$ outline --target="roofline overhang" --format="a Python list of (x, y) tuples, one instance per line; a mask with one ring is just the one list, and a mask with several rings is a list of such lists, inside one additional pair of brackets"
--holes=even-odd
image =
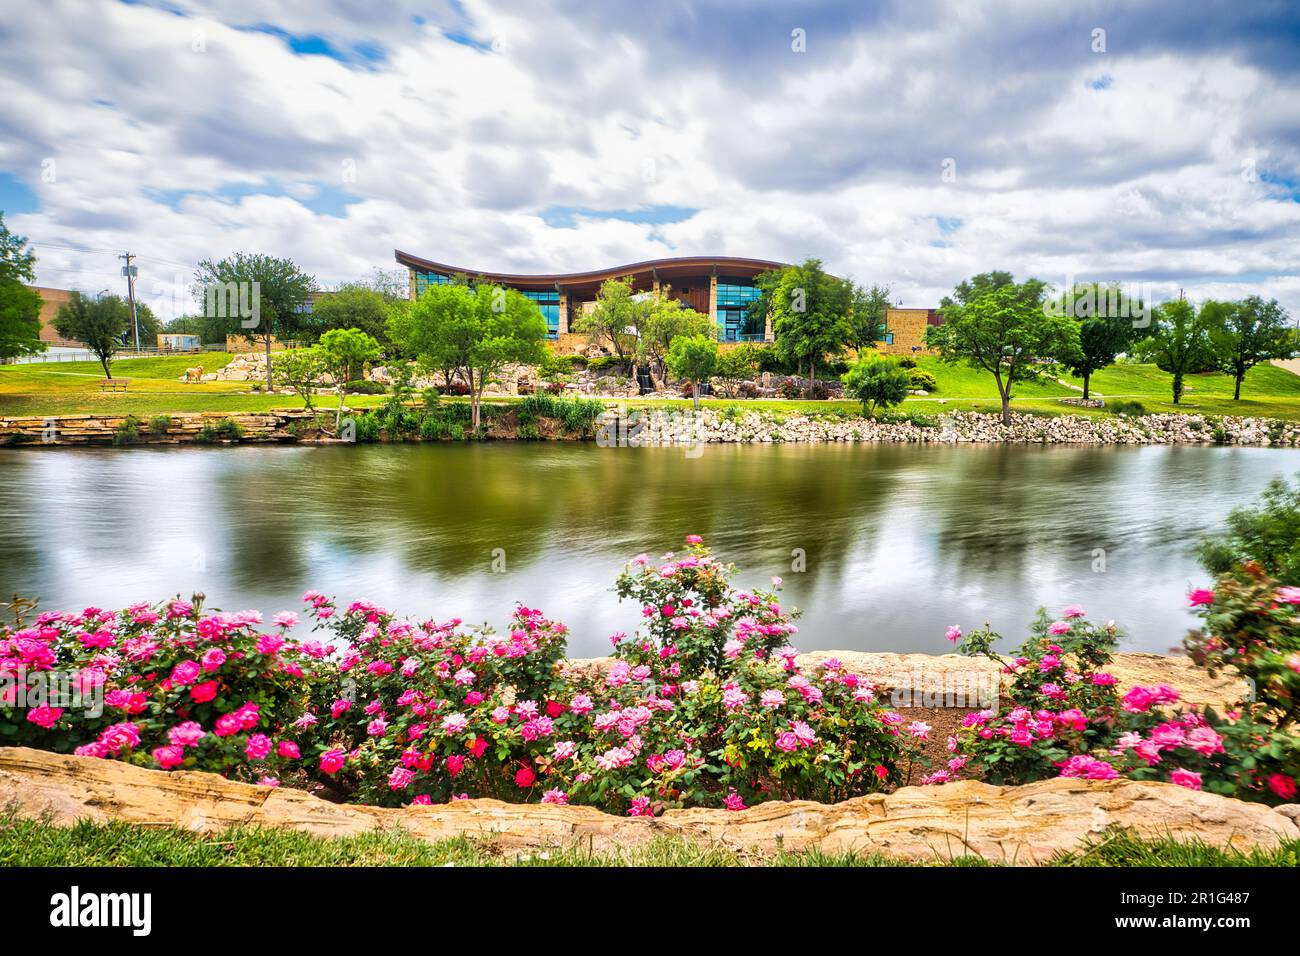
[(654, 259), (583, 272), (555, 274), (515, 274), (476, 269), (428, 260), (400, 250), (394, 250), (395, 260), (400, 264), (412, 269), (450, 275), (460, 273), (473, 277), (480, 277), (510, 285), (531, 285), (553, 287), (556, 283), (571, 284), (598, 282), (613, 278), (641, 275), (652, 277), (657, 270), (677, 270), (697, 268), (712, 274), (725, 274), (728, 268), (748, 274), (783, 268), (790, 264), (771, 260), (724, 256), (692, 256)]

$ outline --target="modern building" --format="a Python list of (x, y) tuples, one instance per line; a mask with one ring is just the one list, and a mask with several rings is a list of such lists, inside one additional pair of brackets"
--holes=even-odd
[[(395, 249), (395, 260), (410, 271), (410, 298), (418, 298), (430, 285), (448, 283), (458, 274), (515, 289), (536, 302), (547, 322), (550, 337), (559, 353), (578, 352), (587, 346), (586, 337), (572, 333), (576, 317), (594, 307), (602, 283), (613, 278), (630, 278), (634, 292), (671, 296), (717, 323), (719, 342), (770, 342), (773, 338), (771, 325), (748, 314), (748, 307), (760, 294), (753, 281), (759, 274), (788, 265), (777, 261), (726, 256), (665, 258), (576, 273), (524, 275), (489, 271), (432, 261)], [(890, 309), (887, 317), (888, 335), (879, 347), (891, 354), (909, 354), (921, 350), (925, 326), (938, 320), (934, 309)]]

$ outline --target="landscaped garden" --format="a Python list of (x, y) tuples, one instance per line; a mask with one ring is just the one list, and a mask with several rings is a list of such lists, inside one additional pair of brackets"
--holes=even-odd
[(925, 751), (933, 727), (896, 711), (878, 688), (832, 658), (801, 668), (789, 646), (797, 626), (775, 588), (739, 588), (695, 535), (677, 553), (632, 558), (616, 582), (617, 595), (640, 606), (643, 624), (634, 635), (611, 635), (612, 659), (598, 666), (565, 662), (566, 627), (537, 610), (518, 606), (506, 634), (467, 628), (458, 619), (413, 622), (363, 600), (345, 604), (309, 591), (304, 612), (326, 635), (301, 639), (298, 613), (210, 613), (192, 601), (139, 604), (121, 610), (44, 611), (3, 630), (4, 671), (34, 686), (43, 674), (70, 674), (77, 694), (106, 707), (20, 706), (14, 681), (1, 707), (3, 742), (164, 769), (201, 769), (268, 786), (304, 786), (349, 801), (389, 807), (488, 796), (511, 801), (590, 805), (616, 814), (651, 816), (680, 805), (739, 809), (768, 800), (811, 799), (827, 802), (898, 787), (918, 764), (931, 764), (920, 782), (937, 785), (963, 776), (1015, 784), (1056, 777), (1155, 780), (1267, 804), (1294, 803), (1300, 778), (1300, 588), (1271, 578), (1256, 540), (1232, 543), (1244, 561), (1189, 597), (1205, 623), (1186, 643), (1199, 665), (1247, 679), (1255, 693), (1226, 710), (1184, 705), (1175, 686), (1133, 686), (1121, 695), (1107, 667), (1117, 643), (1117, 626), (1095, 623), (1076, 605), (1042, 617), (1016, 652), (1004, 653), (998, 635), (951, 626), (947, 636), (966, 653), (995, 657), (1010, 681), (997, 707), (968, 714), (937, 763)]

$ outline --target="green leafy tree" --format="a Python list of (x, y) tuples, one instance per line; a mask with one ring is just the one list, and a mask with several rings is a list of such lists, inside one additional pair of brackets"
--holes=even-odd
[(324, 360), (318, 348), (288, 350), (280, 355), (275, 365), (274, 381), (279, 385), (293, 389), (304, 401), (304, 407), (309, 411), (313, 409), (314, 390), (320, 386), (326, 372)]
[(287, 340), (309, 327), (306, 308), (316, 287), (315, 278), (301, 271), (292, 260), (261, 254), (238, 252), (219, 261), (201, 260), (194, 275), (195, 291), (205, 302), (205, 314), (225, 321), (226, 332), (243, 336), (250, 342), (263, 341), (266, 360), (266, 382), (268, 389), (273, 388), (271, 349), (273, 339)]
[(877, 408), (887, 409), (904, 401), (911, 387), (911, 381), (908, 372), (895, 359), (877, 355), (867, 355), (857, 360), (841, 378), (848, 394), (862, 402), (864, 414), (874, 418)]
[(892, 292), (888, 285), (872, 285), (869, 289), (851, 282), (850, 293), (850, 333), (846, 341), (847, 345), (860, 353), (873, 348), (875, 343), (883, 340), (887, 330), (887, 315)]
[(1181, 404), (1185, 376), (1205, 368), (1212, 354), (1208, 332), (1208, 322), (1215, 309), (1197, 311), (1185, 298), (1162, 303), (1154, 309), (1151, 334), (1135, 346), (1135, 353), (1155, 363), (1159, 369), (1171, 374), (1173, 405)]
[(131, 329), (131, 312), (129, 304), (119, 296), (105, 296), (93, 299), (79, 292), (73, 292), (70, 300), (60, 306), (55, 319), (55, 329), (61, 336), (82, 342), (100, 361), (107, 378), (111, 378), (110, 362), (114, 354), (122, 348), (126, 334)]
[(1075, 320), (1075, 330), (1059, 357), (1062, 365), (1083, 381), (1083, 399), (1090, 399), (1090, 381), (1092, 374), (1111, 365), (1133, 340), (1133, 316), (1140, 314), (1144, 304), (1128, 300), (1117, 286), (1092, 283), (1079, 283), (1049, 304), (1062, 315)]
[(1248, 562), (1254, 562), (1283, 585), (1300, 587), (1300, 480), (1293, 484), (1278, 476), (1270, 482), (1256, 505), (1237, 508), (1230, 512), (1226, 520), (1226, 531), (1222, 534), (1203, 538), (1196, 549), (1202, 564), (1216, 577), (1231, 572)]
[(830, 357), (839, 355), (854, 333), (850, 318), (853, 302), (853, 290), (850, 283), (826, 274), (819, 259), (809, 258), (802, 265), (785, 267), (770, 292), (770, 308), (776, 347), (802, 367), (805, 362), (809, 370), (809, 393), (811, 397), (818, 364)]
[(1203, 306), (1212, 359), (1217, 369), (1234, 378), (1234, 400), (1240, 399), (1243, 380), (1250, 368), (1272, 359), (1289, 357), (1296, 346), (1293, 331), (1288, 327), (1289, 315), (1276, 300), (1264, 301), (1259, 295), (1252, 295), (1238, 302), (1228, 303), (1206, 302)]
[(1035, 278), (1017, 284), (1009, 272), (994, 271), (965, 280), (940, 302), (943, 324), (927, 328), (925, 343), (938, 351), (942, 362), (966, 364), (993, 374), (1001, 402), (1003, 423), (1010, 424), (1010, 402), (1017, 383), (1038, 378), (1053, 368), (1053, 360), (1068, 348), (1073, 331), (1071, 321), (1044, 308), (1045, 286)]
[(761, 348), (749, 342), (744, 342), (724, 351), (720, 350), (715, 369), (714, 376), (720, 380), (726, 393), (731, 396), (735, 395), (741, 382), (755, 377), (759, 373)]
[(639, 324), (635, 347), (638, 361), (645, 363), (655, 378), (662, 380), (667, 367), (666, 358), (672, 342), (677, 338), (701, 335), (711, 338), (716, 337), (716, 324), (711, 322), (708, 316), (691, 309), (680, 301), (669, 297), (668, 290), (664, 290), (659, 299), (647, 301)]
[(316, 328), (323, 332), (333, 329), (358, 329), (370, 335), (383, 345), (389, 340), (387, 323), (390, 301), (382, 292), (362, 284), (349, 284), (343, 286), (337, 291), (322, 295), (314, 302), (312, 314)]
[(431, 285), (419, 299), (407, 306), (392, 309), (389, 326), (393, 341), (429, 369), (454, 369), (469, 384), (472, 409), (472, 427), (477, 431), (481, 422), (481, 397), (488, 381), (508, 363), (539, 365), (545, 357), (546, 321), (534, 302), (515, 290), (483, 284), (473, 288), (463, 285)]
[(627, 359), (635, 353), (640, 329), (651, 309), (652, 299), (634, 294), (631, 278), (616, 278), (603, 281), (593, 308), (576, 316), (572, 326), (574, 331), (588, 336), (591, 343), (609, 348), (621, 359)]
[(348, 380), (354, 369), (360, 369), (380, 355), (380, 346), (373, 337), (358, 329), (332, 329), (323, 334), (314, 350), (317, 354), (325, 372), (332, 377), (338, 397), (335, 429), (337, 434), (341, 421), (343, 404)]
[(666, 359), (668, 367), (672, 374), (691, 383), (694, 408), (699, 409), (700, 383), (708, 380), (714, 373), (718, 359), (718, 345), (716, 340), (704, 335), (680, 336), (673, 340)]
[(39, 293), (24, 284), (34, 281), (35, 256), (27, 247), (27, 239), (12, 233), (6, 226), (0, 212), (0, 361), (43, 351), (46, 346), (39, 339), (40, 325), (39, 315), (42, 301)]

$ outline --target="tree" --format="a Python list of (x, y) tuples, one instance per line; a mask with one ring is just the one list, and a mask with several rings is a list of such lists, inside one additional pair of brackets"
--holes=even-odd
[(699, 397), (700, 383), (709, 379), (713, 375), (718, 359), (718, 345), (716, 340), (704, 335), (680, 336), (673, 340), (666, 359), (668, 367), (675, 376), (689, 381), (692, 386), (692, 395), (694, 408), (699, 409)]
[(761, 348), (751, 343), (743, 342), (725, 351), (720, 351), (713, 376), (721, 380), (728, 395), (734, 397), (740, 382), (754, 377), (758, 374)]
[(1218, 369), (1234, 378), (1234, 400), (1240, 400), (1242, 383), (1247, 370), (1270, 359), (1290, 357), (1295, 346), (1292, 331), (1288, 326), (1289, 316), (1276, 300), (1265, 301), (1256, 294), (1234, 303), (1207, 302), (1202, 305), (1213, 362)]
[(338, 397), (335, 431), (339, 431), (346, 386), (353, 369), (362, 368), (381, 354), (379, 344), (373, 337), (357, 329), (332, 329), (323, 334), (314, 350), (317, 354), (325, 372), (332, 377)]
[(3, 213), (0, 213), (0, 361), (43, 351), (46, 346), (39, 339), (41, 298), (37, 292), (23, 284), (34, 281), (35, 256), (27, 247), (27, 238), (12, 234), (3, 221)]
[(938, 350), (941, 360), (949, 364), (961, 362), (994, 375), (1001, 403), (1003, 423), (1010, 425), (1010, 403), (1016, 383), (1037, 378), (1052, 368), (1052, 360), (1068, 348), (1072, 330), (1070, 321), (1043, 308), (1044, 284), (1033, 278), (1017, 285), (1009, 272), (997, 271), (978, 275), (959, 284), (952, 295), (941, 299), (942, 325), (928, 327), (925, 338), (927, 345)]
[(1141, 312), (1142, 304), (1128, 301), (1116, 285), (1101, 285), (1093, 283), (1079, 283), (1049, 305), (1059, 314), (1076, 320), (1075, 333), (1066, 344), (1059, 357), (1061, 364), (1083, 381), (1083, 399), (1090, 398), (1090, 379), (1092, 374), (1114, 363), (1116, 357), (1128, 347), (1133, 337), (1132, 316)]
[(888, 408), (901, 403), (906, 397), (911, 387), (910, 375), (896, 359), (878, 355), (868, 355), (858, 359), (841, 378), (848, 394), (862, 402), (864, 414), (874, 418), (876, 408)]
[(651, 300), (647, 297), (635, 295), (630, 278), (614, 278), (602, 283), (594, 308), (577, 316), (572, 325), (574, 331), (588, 336), (591, 344), (608, 345), (620, 359), (625, 359), (635, 353), (639, 330), (650, 310)]
[(788, 357), (800, 363), (808, 362), (810, 397), (815, 380), (817, 364), (828, 356), (838, 355), (853, 334), (849, 315), (852, 308), (852, 289), (850, 283), (824, 273), (820, 259), (809, 258), (802, 265), (783, 268), (770, 293), (770, 307), (776, 346)]
[(125, 335), (131, 327), (131, 312), (129, 304), (118, 296), (105, 296), (94, 299), (74, 291), (70, 300), (60, 306), (55, 319), (55, 330), (63, 337), (80, 341), (99, 358), (107, 378), (111, 378), (110, 363), (112, 356), (122, 347)]
[(194, 276), (196, 291), (205, 301), (204, 315), (224, 319), (226, 332), (243, 336), (251, 342), (261, 339), (265, 347), (267, 388), (273, 388), (271, 346), (273, 337), (284, 340), (304, 329), (305, 308), (316, 285), (314, 277), (304, 273), (290, 260), (259, 254), (239, 252), (217, 262), (207, 259), (200, 262)]
[(325, 373), (325, 364), (320, 351), (316, 348), (290, 350), (282, 353), (275, 365), (274, 378), (277, 384), (291, 388), (303, 399), (305, 408), (310, 412), (313, 408), (312, 400), (315, 388), (319, 387)]
[(655, 378), (662, 380), (666, 371), (666, 357), (673, 341), (677, 338), (701, 335), (711, 338), (716, 337), (716, 324), (711, 322), (708, 316), (691, 309), (680, 301), (669, 297), (666, 288), (658, 300), (647, 301), (639, 319), (638, 334), (635, 347), (638, 360), (646, 364)]
[(1266, 488), (1255, 507), (1246, 506), (1232, 510), (1226, 520), (1226, 532), (1220, 536), (1202, 538), (1197, 547), (1197, 552), (1202, 564), (1217, 577), (1228, 573), (1248, 562), (1258, 563), (1268, 574), (1287, 586), (1300, 586), (1300, 482), (1292, 484), (1282, 477), (1274, 477)]
[(313, 305), (313, 322), (320, 331), (354, 328), (366, 332), (382, 344), (386, 343), (388, 338), (387, 318), (390, 302), (382, 292), (361, 284), (348, 284), (335, 291), (320, 296)]
[(855, 283), (850, 283), (850, 296), (849, 335), (845, 343), (859, 353), (874, 347), (875, 343), (883, 340), (887, 330), (887, 314), (890, 303), (891, 291), (889, 286), (874, 285), (867, 289)]
[(518, 291), (480, 283), (475, 289), (464, 285), (432, 285), (413, 304), (391, 310), (389, 328), (394, 342), (430, 369), (454, 369), (469, 384), (472, 407), (472, 428), (479, 429), (481, 397), (488, 380), (508, 363), (539, 364), (545, 356), (546, 322), (536, 304)]
[(1153, 310), (1152, 334), (1134, 347), (1137, 354), (1154, 362), (1157, 367), (1173, 376), (1172, 383), (1173, 404), (1180, 404), (1184, 389), (1184, 376), (1204, 367), (1212, 353), (1207, 332), (1207, 322), (1214, 309), (1198, 312), (1188, 300), (1180, 299), (1162, 303)]

